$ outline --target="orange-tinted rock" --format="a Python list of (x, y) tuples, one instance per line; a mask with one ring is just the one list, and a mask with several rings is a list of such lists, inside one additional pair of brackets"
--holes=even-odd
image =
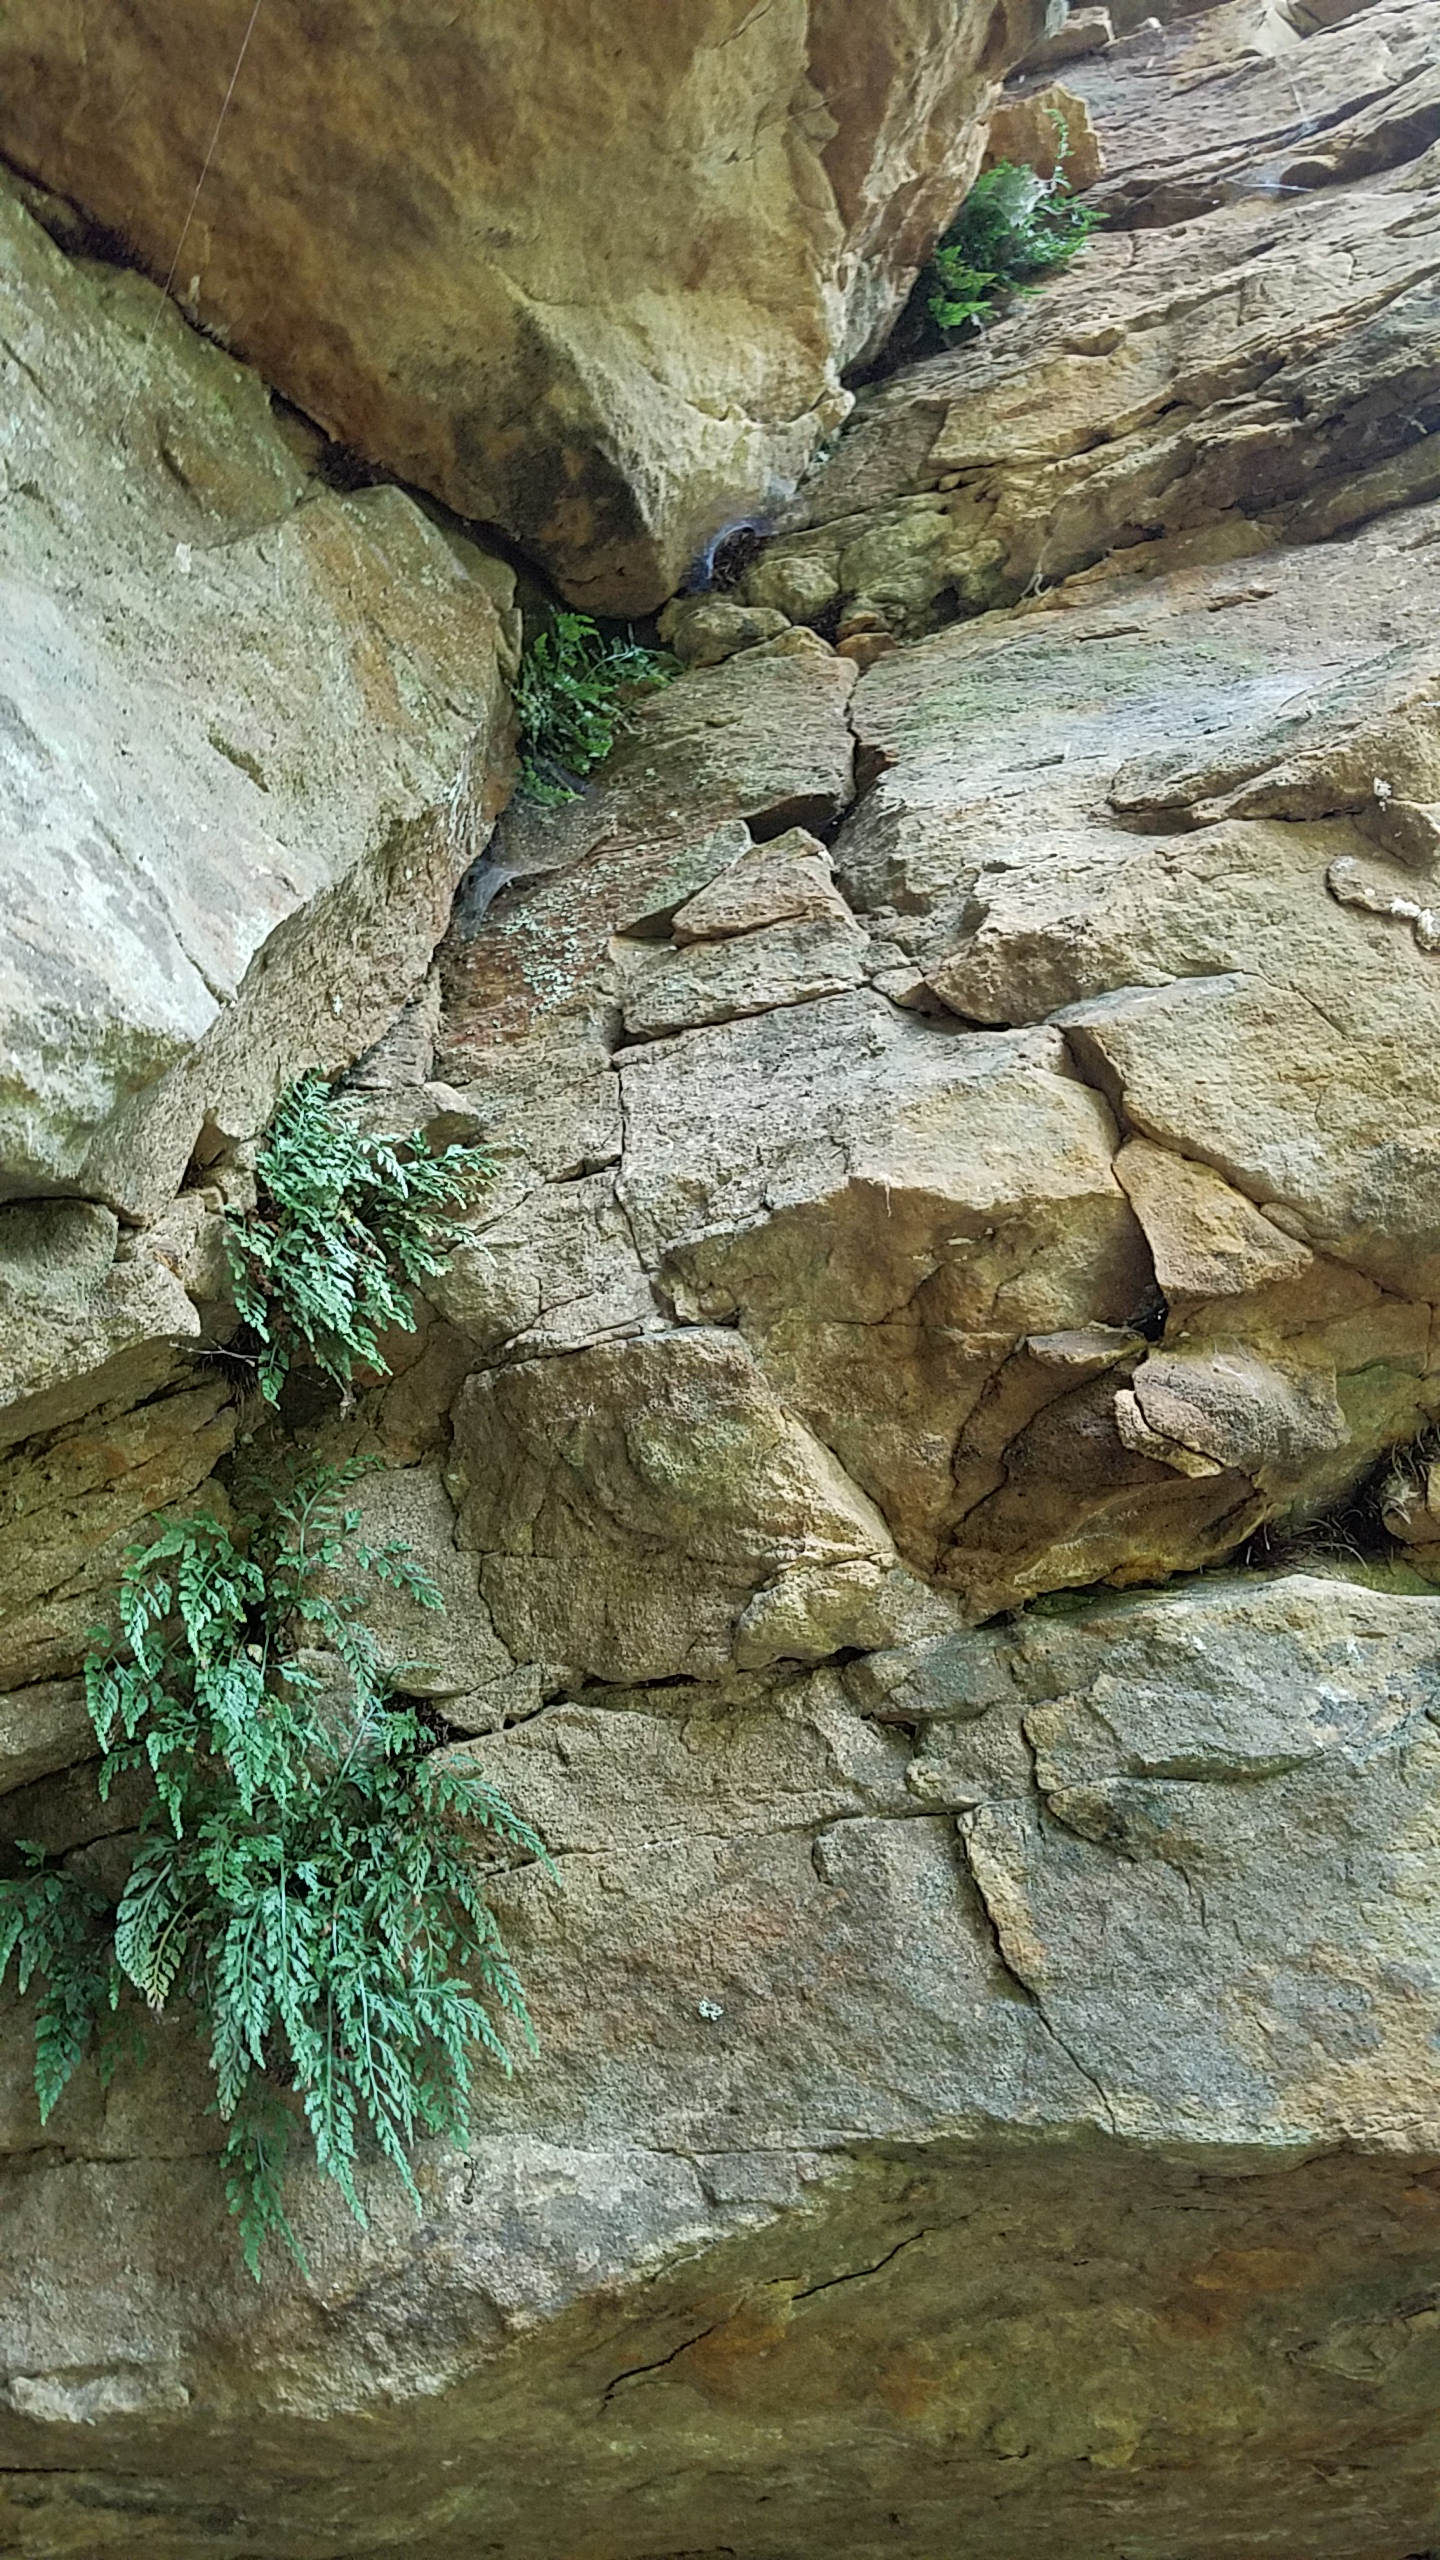
[[(675, 587), (694, 552), (729, 520), (783, 498), (847, 405), (839, 369), (879, 340), (975, 168), (998, 81), (1044, 27), (1043, 0), (893, 0), (881, 11), (840, 0), (566, 0), (478, 0), (418, 12), (388, 0), (332, 0), (260, 13), (175, 276), (181, 302), (345, 443), (472, 517), (498, 522), (542, 558), (576, 601), (609, 613), (649, 609)], [(204, 0), (154, 0), (103, 14), (13, 0), (0, 31), (0, 150), (111, 226), (161, 279), (170, 265), (244, 31), (243, 16)]]

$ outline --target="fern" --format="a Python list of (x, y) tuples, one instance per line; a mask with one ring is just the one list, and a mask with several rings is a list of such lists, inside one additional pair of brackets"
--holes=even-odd
[(27, 1870), (20, 1878), (0, 1881), (0, 1982), (14, 1959), (22, 1996), (38, 1976), (40, 1987), (35, 2014), (35, 2085), (43, 2119), (48, 2115), (99, 2031), (102, 2078), (108, 2081), (121, 2054), (120, 2038), (104, 2031), (119, 2007), (122, 1991), (121, 1969), (106, 1942), (109, 1911), (104, 1899), (72, 1874), (52, 1866), (40, 1845), (27, 1841), (18, 1845)]
[[(118, 1909), (32, 1844), (22, 1877), (0, 1882), (0, 1979), (14, 1961), (21, 1991), (38, 1981), (35, 2081), (43, 2118), (97, 2039), (103, 2071), (113, 2070), (142, 2001), (157, 2016), (188, 2000), (215, 2082), (215, 2106), (229, 2128), (222, 2164), (247, 2266), (258, 2276), (265, 2240), (275, 2237), (305, 2266), (283, 2205), (286, 2161), (302, 2116), (316, 2161), (363, 2225), (357, 2170), (363, 2143), (373, 2143), (419, 2205), (408, 2152), (418, 2136), (463, 2137), (474, 2050), (510, 2069), (503, 2025), (533, 2043), (524, 1997), (473, 1869), (475, 1831), (545, 1860), (541, 1841), (477, 1775), (433, 1758), (434, 1738), (413, 1707), (390, 1693), (351, 1567), (439, 1609), (440, 1594), (401, 1543), (367, 1546), (349, 1491), (369, 1462), (313, 1468), (288, 1486), (253, 1486), (237, 1508), (237, 1535), (206, 1514), (170, 1524), (130, 1559), (117, 1600), (117, 1636), (95, 1646), (85, 1672), (105, 1796), (121, 1769), (149, 1769), (154, 1789)], [(340, 1700), (301, 1657), (317, 1645), (339, 1658), (346, 1675)]]
[(257, 1205), (251, 1213), (231, 1212), (227, 1245), (237, 1311), (261, 1341), (258, 1381), (266, 1399), (276, 1403), (298, 1338), (347, 1397), (358, 1365), (385, 1370), (380, 1336), (389, 1328), (415, 1329), (408, 1288), (439, 1272), (445, 1262), (446, 1213), (469, 1201), (490, 1169), (482, 1150), (454, 1145), (437, 1156), (365, 1134), (337, 1110), (328, 1081), (312, 1073), (291, 1086), (277, 1110), (257, 1162)]
[(623, 699), (627, 693), (664, 684), (671, 671), (663, 658), (632, 639), (606, 638), (589, 617), (561, 610), (526, 650), (514, 690), (520, 732), (523, 797), (547, 806), (574, 800), (573, 779), (588, 774), (612, 752), (617, 733), (631, 724)]
[(1067, 139), (1062, 122), (1056, 172), (1050, 179), (1012, 163), (1000, 163), (978, 179), (934, 254), (927, 276), (929, 314), (948, 343), (957, 333), (982, 329), (995, 314), (996, 300), (1010, 289), (1029, 290), (1036, 279), (1073, 257), (1105, 217), (1075, 200), (1060, 171)]

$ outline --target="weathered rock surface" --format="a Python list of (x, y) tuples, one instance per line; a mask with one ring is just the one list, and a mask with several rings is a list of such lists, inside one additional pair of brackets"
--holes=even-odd
[[(838, 370), (878, 341), (975, 169), (998, 80), (1044, 30), (1045, 0), (912, 0), (858, 15), (844, 0), (685, 0), (659, 18), (645, 0), (536, 11), (532, 0), (414, 16), (386, 0), (346, 0), (301, 20), (270, 13), (255, 30), (179, 266), (182, 298), (333, 434), (472, 517), (496, 521), (545, 561), (574, 600), (611, 613), (653, 608), (725, 522), (783, 497), (846, 408)], [(0, 38), (0, 146), (27, 172), (68, 193), (165, 276), (243, 34), (203, 1), (157, 0), (118, 19), (38, 1), (9, 9)]]
[(9, 1793), (59, 1769), (92, 1757), (93, 1737), (81, 1680), (68, 1680), (34, 1686), (0, 1697), (0, 1793)]
[[(529, 1056), (539, 1086), (589, 995), (622, 1043), (610, 1069), (597, 1053), (570, 1188), (568, 1255), (560, 1186), (521, 1175), (502, 1215), (505, 1267), (535, 1274), (511, 1322), (509, 1358), (666, 1323), (736, 1326), (769, 1383), (878, 1507), (907, 1567), (938, 1579), (977, 1617), (1063, 1583), (1149, 1578), (1228, 1555), (1259, 1526), (1330, 1502), (1440, 1409), (1432, 1346), (1440, 1096), (1430, 1090), (1434, 959), (1404, 916), (1336, 894), (1337, 863), (1360, 861), (1424, 895), (1387, 843), (1440, 795), (1427, 634), (1431, 508), (1350, 544), (1269, 553), (1262, 579), (1227, 568), (1077, 583), (1042, 614), (957, 629), (887, 657), (859, 682), (848, 712), (871, 785), (822, 856), (706, 826), (736, 801), (718, 780), (697, 792), (693, 855), (663, 803), (709, 700), (723, 759), (732, 700), (762, 696), (780, 668), (824, 700), (825, 653), (753, 651), (662, 696), (607, 788), (521, 836), (536, 867), (446, 952), (445, 1063), (483, 1119), (490, 1060)], [(868, 986), (803, 975), (802, 933)], [(622, 1418), (652, 1353), (594, 1394)], [(1180, 702), (1195, 745), (1144, 756)], [(643, 1651), (626, 1669), (580, 1650), (595, 1677), (655, 1675)], [(532, 1331), (547, 1286), (566, 1330)], [(569, 1620), (546, 1647), (552, 1659), (576, 1659)], [(619, 1076), (619, 1111), (607, 1119), (595, 1093)], [(775, 825), (746, 785), (752, 824)]]
[(1277, 196), (1365, 178), (1415, 157), (1440, 139), (1440, 80), (1437, 76), (1435, 13), (1429, 0), (1361, 0), (1351, 8), (1330, 0), (1301, 0), (1288, 14), (1231, 0), (1211, 18), (1175, 26), (1159, 43), (1135, 47), (1129, 58), (1076, 63), (1066, 75), (1104, 123), (1108, 179), (1098, 195), (1113, 218), (1131, 225), (1183, 222), (1246, 192)]
[[(606, 964), (615, 934), (647, 944), (666, 939), (673, 916), (752, 842), (833, 822), (854, 794), (854, 741), (845, 710), (859, 672), (804, 630), (777, 638), (639, 703), (633, 732), (607, 764), (605, 785), (550, 814), (520, 804), (509, 812), (493, 852), (501, 899), (480, 910), (501, 929), (474, 934), (465, 898), (440, 959), (449, 1003), (441, 1044), (446, 1072), (465, 1082), (483, 1066), (487, 1079), (531, 1023), (568, 1005), (593, 1006), (614, 984)], [(608, 1046), (596, 1051), (607, 1086)]]
[(0, 544), (6, 602), (0, 652), (5, 940), (0, 966), (4, 1061), (0, 1081), (0, 1580), (0, 1683), (69, 1672), (138, 1525), (204, 1480), (234, 1431), (232, 1380), (192, 1359), (227, 1288), (219, 1189), (177, 1191), (191, 1159), (258, 1132), (284, 1084), (305, 1065), (341, 1066), (385, 1027), (428, 963), (459, 877), (486, 836), (502, 742), (501, 663), (513, 664), (508, 571), (388, 488), (341, 497), (317, 473), (318, 439), (285, 423), (264, 389), (134, 276), (67, 259), (12, 196), (0, 195), (6, 400)]
[(526, 1870), (496, 1888), (546, 2025), (545, 2053), (511, 2088), (484, 2091), (469, 2153), (424, 2162), (425, 2223), (407, 2227), (382, 2188), (365, 2243), (301, 2199), (316, 2282), (248, 2286), (216, 2233), (206, 2130), (188, 2115), (181, 2055), (160, 2039), (172, 2113), (118, 2083), (106, 2105), (77, 2088), (42, 2142), (20, 2086), (6, 2098), (8, 2140), (24, 2154), (6, 2198), (6, 2291), (3, 2514), (26, 2554), (417, 2551), (680, 2550), (703, 2520), (710, 2547), (784, 2560), (819, 2534), (858, 2554), (947, 2547), (962, 2516), (971, 2547), (1019, 2560), (1054, 2533), (1078, 2560), (1262, 2546), (1345, 2557), (1422, 2548), (1434, 2530), (1436, 1917), (1440, 1604), (1296, 1577), (1211, 1583), (874, 1658), (866, 1717), (831, 1672), (714, 1689), (605, 1690), (470, 1748), (555, 1846), (561, 1885)]
[(382, 1029), (427, 964), (459, 876), (484, 838), (486, 745), (498, 727), (502, 630), (492, 593), (509, 573), (441, 532), (396, 488), (338, 496), (298, 456), (260, 381), (208, 344), (136, 276), (66, 259), (10, 194), (0, 194), (6, 416), (0, 570), (4, 577), (2, 866), (8, 930), (0, 977), (5, 1053), (0, 1095), (0, 1197), (73, 1191), (152, 1219), (176, 1192), (203, 1125), (238, 1138), (262, 1127), (279, 1089), (305, 1064), (343, 1064)]
[[(796, 2560), (800, 2553), (1087, 2560), (1406, 2560), (1439, 2547), (1440, 1856), (1440, 1088), (1440, 707), (1431, 592), (1440, 525), (1428, 464), (1436, 173), (1423, 121), (1432, 7), (1169, 10), (1159, 36), (1122, 0), (1112, 48), (1066, 71), (1094, 103), (1118, 220), (1024, 315), (871, 398), (742, 602), (687, 599), (669, 626), (710, 636), (573, 805), (507, 812), (424, 986), (362, 1064), (352, 1105), (375, 1127), (485, 1140), (496, 1171), (384, 1380), (340, 1414), (299, 1377), (289, 1418), (305, 1446), (380, 1459), (361, 1496), (372, 1533), (412, 1538), (448, 1596), (443, 1620), (387, 1598), (381, 1644), (442, 1731), (545, 1833), (560, 1871), (500, 1862), (488, 1881), (537, 2013), (540, 2055), (479, 2092), (468, 2145), (421, 2158), (422, 2221), (377, 2172), (364, 2235), (309, 2181), (296, 2199), (314, 2279), (245, 2280), (225, 2227), (204, 2090), (179, 2021), (157, 2029), (149, 2074), (77, 2083), (42, 2130), (16, 2035), (0, 2063), (0, 2542), (28, 2560), (349, 2560), (402, 2548), (426, 2560)], [(243, 1423), (228, 1369), (174, 1344), (223, 1294), (218, 1209), (244, 1182), (243, 1150), (127, 1246), (97, 1201), (13, 1202), (0, 1219), (4, 1309), (35, 1309), (11, 1458), (0, 1668), (0, 1847), (41, 1836), (102, 1884), (122, 1867), (135, 1801), (94, 1804), (76, 1667), (127, 1537), (155, 1503), (189, 1499)], [(903, 528), (941, 510), (1009, 545), (958, 621)], [(168, 1287), (174, 1332), (112, 1351), (113, 1297)], [(1362, 150), (1381, 158), (1249, 196), (1304, 153)], [(835, 607), (842, 649), (762, 618)]]
[(1030, 168), (1049, 180), (1058, 172), (1076, 193), (1092, 188), (1103, 172), (1105, 158), (1085, 100), (1058, 81), (1020, 96), (1007, 96), (990, 119), (983, 165), (988, 168), (1006, 162)]
[(73, 1674), (138, 1531), (151, 1513), (192, 1495), (233, 1442), (236, 1420), (232, 1386), (224, 1376), (189, 1377), (166, 1346), (157, 1344), (77, 1383), (72, 1400), (82, 1412), (59, 1427), (27, 1434), (6, 1447), (0, 1491), (0, 1685), (7, 1688)]
[[(1440, 179), (1430, 147), (1440, 135), (1440, 6), (1421, 0), (1402, 8), (1378, 7), (1272, 61), (1260, 55), (1233, 72), (1184, 75), (1194, 31), (1176, 29), (1153, 66), (1074, 75), (1102, 122), (1111, 177), (1099, 192), (1112, 218), (1066, 275), (974, 342), (915, 367), (868, 395), (832, 460), (806, 486), (780, 538), (746, 578), (747, 599), (806, 619), (830, 609), (845, 624), (867, 616), (904, 635), (1047, 588), (1122, 548), (1136, 558), (1235, 557), (1327, 536), (1440, 491), (1436, 294), (1440, 262)], [(1145, 229), (1118, 227), (1139, 217), (1123, 189), (1152, 187), (1175, 135), (1201, 132), (1225, 176), (1192, 193), (1145, 199)], [(1278, 99), (1296, 136), (1321, 124), (1326, 160), (1297, 165), (1272, 155)], [(1343, 100), (1365, 99), (1376, 133), (1364, 156), (1344, 144)], [(1238, 113), (1253, 104), (1253, 136)]]

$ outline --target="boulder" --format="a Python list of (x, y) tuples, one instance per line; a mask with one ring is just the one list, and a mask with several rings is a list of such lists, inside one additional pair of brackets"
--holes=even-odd
[(742, 650), (773, 638), (786, 628), (786, 616), (773, 609), (742, 605), (725, 596), (700, 594), (673, 599), (659, 618), (659, 637), (685, 666), (717, 665)]
[[(0, 969), (6, 1060), (0, 1092), (0, 1198), (60, 1192), (105, 1202), (128, 1220), (155, 1218), (173, 1197), (207, 1123), (210, 1149), (262, 1128), (282, 1086), (305, 1066), (339, 1067), (382, 1030), (424, 970), (460, 875), (484, 839), (487, 755), (499, 740), (504, 569), (442, 530), (394, 487), (339, 494), (315, 471), (314, 437), (299, 447), (264, 388), (135, 275), (66, 258), (10, 193), (0, 192), (7, 434), (0, 524), (5, 805), (0, 846), (10, 931)], [(99, 1330), (186, 1331), (186, 1316), (136, 1304), (141, 1274), (116, 1275)]]
[(266, 11), (236, 67), (243, 33), (201, 0), (152, 0), (98, 31), (45, 0), (20, 0), (0, 33), (0, 149), (106, 226), (159, 278), (169, 275), (198, 173), (206, 180), (174, 269), (182, 305), (349, 447), (524, 543), (578, 603), (609, 614), (653, 609), (725, 524), (782, 499), (847, 406), (839, 369), (877, 346), (974, 170), (999, 80), (1044, 28), (1044, 0), (914, 0), (858, 16), (845, 0), (792, 0), (757, 11), (742, 0), (688, 0), (658, 21), (645, 0), (588, 0), (562, 10), (511, 0), (412, 18), (391, 0), (347, 0), (301, 19)]

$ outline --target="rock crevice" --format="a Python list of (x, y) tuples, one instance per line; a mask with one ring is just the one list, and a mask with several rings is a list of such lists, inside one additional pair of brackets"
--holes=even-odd
[[(1400, 2560), (1435, 2543), (1440, 1809), (1440, 1087), (1440, 716), (1433, 639), (1438, 0), (1081, 11), (900, 6), (874, 27), (830, 0), (566, 20), (541, 97), (529, 22), (452, 10), (397, 49), (389, 0), (347, 0), (332, 25), (267, 25), (271, 77), (237, 102), (184, 304), (365, 455), (522, 539), (575, 597), (649, 607), (735, 514), (767, 519), (727, 590), (674, 598), (663, 625), (684, 663), (568, 805), (510, 800), (515, 574), (439, 508), (390, 483), (339, 491), (321, 437), (132, 273), (97, 265), (37, 184), (4, 199), (14, 423), (0, 451), (17, 948), (1, 1157), (0, 1874), (31, 1837), (114, 1891), (141, 1799), (97, 1804), (79, 1668), (128, 1544), (154, 1511), (224, 1497), (231, 1443), (379, 1462), (357, 1496), (371, 1540), (407, 1539), (445, 1593), (440, 1620), (387, 1592), (374, 1633), (447, 1752), (536, 1826), (555, 1864), (496, 1856), (485, 1880), (541, 2032), (511, 2083), (480, 2075), (465, 2143), (419, 2147), (420, 2214), (367, 2162), (363, 2232), (304, 2174), (294, 2204), (311, 2271), (245, 2278), (226, 2230), (204, 2069), (181, 2016), (156, 2022), (146, 2071), (77, 2079), (40, 2126), (21, 2004), (0, 2044), (0, 2540), (30, 2560), (734, 2554), (1153, 2560)], [(349, 1070), (342, 1105), (372, 1131), (483, 1144), (493, 1173), (379, 1373), (342, 1409), (301, 1364), (276, 1422), (249, 1395), (222, 1244), (277, 1092), (306, 1066)], [(22, 5), (0, 39), (0, 143), (154, 260), (220, 31), (142, 0), (115, 29)], [(976, 337), (868, 386), (830, 453), (802, 476), (981, 153), (997, 82), (1022, 55), (995, 136), (1045, 116), (1060, 62), (1109, 220), (1075, 263)]]

